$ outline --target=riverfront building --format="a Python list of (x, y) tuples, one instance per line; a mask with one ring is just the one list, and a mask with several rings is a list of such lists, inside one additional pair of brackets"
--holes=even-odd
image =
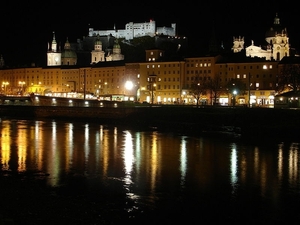
[[(125, 62), (118, 42), (109, 35), (107, 41), (113, 40), (113, 50), (108, 54), (103, 49), (103, 43), (100, 37), (105, 34), (99, 31), (90, 30), (89, 34), (95, 38), (93, 49), (89, 52), (90, 62), (83, 65), (78, 65), (76, 52), (72, 51), (71, 45), (67, 40), (63, 50), (58, 48), (54, 32), (52, 42), (47, 53), (47, 67), (9, 68), (3, 67), (0, 71), (1, 93), (9, 95), (28, 94), (63, 96), (82, 97), (83, 93), (88, 93), (90, 97), (108, 99), (128, 100), (158, 104), (170, 104), (233, 105), (231, 104), (268, 107), (274, 107), (274, 98), (277, 93), (276, 87), (281, 69), (277, 66), (281, 60), (289, 56), (289, 46), (287, 34), (285, 28), (279, 32), (273, 32), (274, 37), (270, 36), (271, 32), (267, 32), (266, 40), (269, 45), (264, 55), (261, 50), (248, 54), (243, 47), (244, 39), (240, 37), (234, 40), (234, 45), (231, 53), (189, 57), (178, 59), (166, 60), (164, 51), (160, 49), (146, 49), (145, 54), (145, 60), (141, 62)], [(134, 26), (126, 26), (125, 32), (111, 33), (119, 37), (132, 38), (136, 36), (147, 35), (150, 31), (154, 34), (155, 21), (138, 25), (140, 31), (132, 31)], [(165, 28), (155, 30), (171, 35), (175, 35), (175, 24), (174, 32)], [(234, 86), (241, 82), (243, 87), (237, 93)], [(274, 26), (279, 24), (279, 20), (276, 14)], [(227, 86), (231, 81), (231, 87)], [(129, 36), (124, 36), (127, 32)]]

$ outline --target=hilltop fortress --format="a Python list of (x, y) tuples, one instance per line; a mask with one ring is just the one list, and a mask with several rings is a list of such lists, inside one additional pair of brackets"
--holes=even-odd
[(98, 36), (96, 35), (103, 36), (113, 35), (115, 38), (125, 38), (126, 40), (130, 40), (137, 37), (148, 36), (152, 37), (156, 35), (163, 35), (170, 36), (174, 37), (176, 34), (176, 24), (174, 23), (171, 24), (171, 27), (156, 27), (156, 22), (152, 20), (148, 22), (140, 23), (136, 23), (130, 22), (125, 25), (125, 29), (121, 30), (117, 30), (114, 26), (114, 29), (110, 30), (94, 30), (93, 28), (89, 28), (89, 37)]

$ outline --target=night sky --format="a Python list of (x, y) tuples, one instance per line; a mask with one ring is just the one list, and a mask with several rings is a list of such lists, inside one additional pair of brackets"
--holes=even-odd
[(1, 33), (0, 52), (8, 65), (21, 65), (33, 63), (40, 64), (45, 63), (48, 44), (52, 39), (52, 32), (55, 31), (57, 41), (63, 44), (67, 37), (71, 43), (88, 35), (88, 26), (98, 30), (112, 29), (115, 24), (117, 29), (124, 29), (127, 22), (147, 22), (151, 19), (156, 21), (157, 26), (170, 26), (172, 22), (177, 24), (177, 33), (188, 37), (191, 44), (201, 51), (208, 46), (212, 33), (212, 29), (214, 29), (217, 41), (221, 46), (222, 42), (224, 47), (231, 49), (233, 37), (241, 36), (245, 38), (245, 46), (250, 45), (253, 39), (256, 46), (263, 45), (265, 32), (272, 26), (276, 13), (278, 13), (281, 24), (286, 27), (289, 35), (291, 47), (299, 49), (300, 45), (300, 9), (291, 1), (266, 1), (262, 0), (244, 1), (239, 0), (225, 1), (208, 1), (186, 2), (180, 3), (173, 1), (167, 4), (162, 1), (127, 1), (121, 2), (105, 1), (70, 1), (66, 2), (54, 0), (48, 2), (24, 1), (17, 3), (13, 1), (5, 1), (0, 8)]

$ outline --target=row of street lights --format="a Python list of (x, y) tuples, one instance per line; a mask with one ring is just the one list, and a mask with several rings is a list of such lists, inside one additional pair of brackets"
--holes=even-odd
[[(8, 93), (7, 88), (10, 83), (6, 81), (5, 81), (3, 82), (2, 83), (2, 89), (4, 94), (7, 94)], [(26, 81), (19, 81), (19, 85), (21, 88), (20, 92), (22, 95), (24, 91), (24, 87), (26, 83), (24, 82)]]

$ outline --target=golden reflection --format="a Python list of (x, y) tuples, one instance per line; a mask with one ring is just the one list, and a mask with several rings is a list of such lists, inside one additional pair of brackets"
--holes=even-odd
[(118, 138), (117, 140), (118, 136), (118, 135), (117, 131), (118, 133), (117, 127), (114, 127), (114, 132), (113, 130), (114, 134), (114, 140), (113, 138), (114, 144), (114, 148), (113, 146), (114, 151), (114, 155), (117, 155), (118, 153)]
[(18, 171), (25, 171), (26, 169), (26, 158), (27, 154), (26, 149), (27, 151), (26, 147), (28, 146), (27, 141), (27, 129), (18, 129), (17, 141), (18, 153)]
[(43, 123), (39, 121), (36, 121), (35, 124), (34, 128), (34, 132), (33, 137), (34, 143), (33, 143), (36, 160), (37, 160), (38, 170), (42, 171), (43, 169), (43, 165), (44, 151), (42, 151), (43, 147), (43, 141), (42, 143), (43, 138), (42, 125)]
[(110, 147), (109, 143), (110, 137), (109, 139), (110, 134), (109, 134), (108, 130), (104, 130), (103, 126), (101, 126), (100, 129), (100, 140), (102, 140), (101, 150), (102, 156), (101, 156), (103, 163), (103, 174), (106, 178), (108, 175), (109, 164), (110, 158)]
[(65, 134), (66, 151), (67, 149), (66, 156), (66, 169), (69, 170), (72, 163), (72, 159), (74, 152), (74, 136), (73, 125), (72, 123), (68, 123), (65, 130), (66, 136)]
[(9, 163), (11, 155), (11, 148), (10, 150), (11, 143), (10, 128), (7, 123), (6, 120), (5, 122), (1, 122), (2, 127), (1, 128), (1, 158), (1, 165), (3, 170), (9, 170)]
[(278, 178), (280, 183), (281, 183), (283, 170), (283, 146), (281, 143), (278, 147)]
[(151, 177), (151, 182), (150, 186), (152, 191), (154, 192), (155, 191), (157, 175), (159, 161), (158, 159), (158, 155), (157, 140), (158, 142), (157, 132), (153, 132), (152, 137), (152, 142), (150, 151), (151, 153), (150, 165)]
[(288, 161), (289, 167), (289, 176), (290, 184), (295, 185), (296, 185), (298, 177), (298, 162), (299, 164), (298, 155), (298, 143), (292, 143), (289, 150), (289, 163)]

